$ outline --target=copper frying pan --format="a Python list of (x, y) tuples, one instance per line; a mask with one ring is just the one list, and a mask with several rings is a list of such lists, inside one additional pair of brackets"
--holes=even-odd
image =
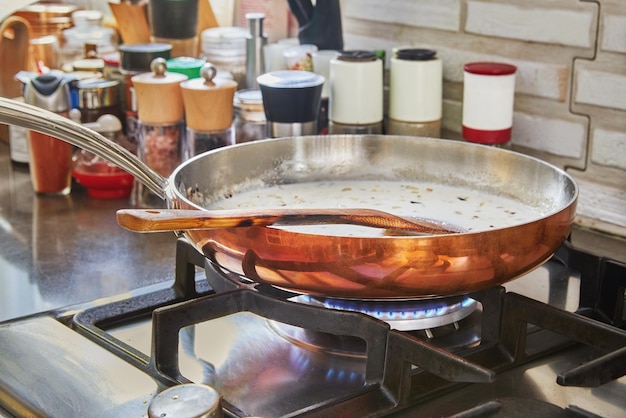
[[(506, 150), (456, 141), (425, 138), (370, 135), (315, 136), (265, 140), (223, 148), (200, 155), (181, 164), (168, 179), (163, 178), (131, 155), (94, 132), (52, 113), (6, 99), (0, 99), (0, 122), (14, 124), (54, 135), (120, 165), (165, 199), (171, 208), (207, 210), (226, 195), (234, 195), (255, 188), (263, 189), (278, 184), (293, 184), (343, 180), (398, 182), (424, 181), (467, 191), (468, 195), (504, 196), (525, 206), (531, 215), (517, 222), (454, 234), (430, 236), (348, 236), (313, 233), (264, 226), (203, 230), (189, 230), (184, 233), (199, 250), (225, 268), (256, 281), (308, 294), (350, 298), (416, 298), (461, 294), (498, 285), (519, 277), (545, 262), (568, 236), (574, 219), (578, 192), (576, 184), (567, 173), (538, 159)], [(462, 218), (454, 222), (461, 227)]]

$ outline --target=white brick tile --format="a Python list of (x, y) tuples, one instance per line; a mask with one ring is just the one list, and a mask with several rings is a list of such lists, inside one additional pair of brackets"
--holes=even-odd
[[(585, 48), (592, 47), (594, 42), (594, 32), (596, 5), (590, 5), (584, 9), (571, 7), (572, 9), (541, 7), (537, 6), (550, 2), (537, 2), (534, 8), (524, 4), (517, 5), (493, 2), (467, 1), (467, 12), (466, 31), (478, 34), (545, 43), (551, 43)], [(574, 5), (578, 2), (570, 2)]]
[(593, 130), (591, 157), (593, 162), (600, 165), (614, 167), (626, 170), (626, 132), (613, 131), (599, 128)]
[(586, 127), (584, 123), (529, 114), (515, 111), (512, 133), (512, 144), (526, 147), (560, 156), (579, 159), (583, 157), (586, 143)]
[(575, 73), (576, 88), (575, 97), (575, 102), (578, 103), (594, 105), (609, 108), (613, 108), (622, 110), (626, 110), (626, 71), (620, 74), (604, 71), (595, 70), (580, 68)]
[(342, 12), (344, 17), (361, 19), (400, 24), (416, 27), (430, 28), (451, 31), (456, 31), (460, 28), (461, 0), (348, 0), (344, 0), (342, 4)]
[(463, 65), (468, 62), (481, 61), (497, 61), (515, 65), (518, 69), (516, 76), (516, 93), (520, 93), (562, 101), (566, 99), (567, 85), (567, 79), (569, 71), (567, 64), (555, 64), (522, 60), (517, 60), (479, 53), (469, 50), (452, 49), (440, 47), (436, 48), (443, 63), (443, 75), (445, 80), (463, 82)]
[(624, 227), (626, 227), (626, 211), (623, 210), (626, 205), (626, 188), (616, 188), (604, 185), (591, 180), (575, 177), (575, 179), (579, 187), (579, 197), (577, 207), (577, 215)]
[(603, 18), (603, 28), (601, 36), (601, 50), (613, 52), (617, 52), (626, 53), (626, 15), (605, 15)]

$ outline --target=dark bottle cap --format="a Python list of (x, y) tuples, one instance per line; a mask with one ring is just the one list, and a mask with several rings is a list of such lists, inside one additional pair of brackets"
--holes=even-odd
[(292, 70), (285, 70), (266, 73), (258, 77), (257, 81), (261, 90), (266, 119), (271, 122), (286, 123), (295, 123), (316, 121), (320, 108), (322, 87), (325, 80), (323, 76), (308, 71)]
[(149, 12), (151, 33), (155, 37), (165, 39), (186, 39), (195, 37), (197, 28), (198, 16), (198, 0), (150, 0), (148, 8)]
[(427, 49), (410, 48), (408, 49), (401, 49), (396, 52), (396, 57), (401, 60), (420, 61), (425, 61), (434, 59), (436, 56), (436, 51)]
[(150, 71), (151, 62), (156, 58), (170, 59), (172, 47), (170, 44), (160, 43), (148, 43), (144, 44), (125, 44), (119, 46), (120, 60), (120, 69), (129, 72), (146, 72)]
[(352, 50), (348, 51), (340, 51), (338, 59), (344, 61), (363, 62), (374, 61), (378, 58), (375, 52), (371, 51), (359, 50)]

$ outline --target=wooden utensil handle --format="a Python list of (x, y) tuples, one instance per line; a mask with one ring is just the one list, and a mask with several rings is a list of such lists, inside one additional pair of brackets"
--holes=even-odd
[(412, 221), (382, 211), (367, 209), (310, 209), (216, 210), (212, 211), (171, 209), (122, 209), (117, 212), (117, 221), (120, 226), (135, 232), (156, 232), (201, 229), (209, 229), (256, 226), (267, 226), (276, 224), (287, 225), (350, 224), (401, 231), (410, 231), (425, 234), (446, 234), (460, 232), (447, 229), (433, 221)]

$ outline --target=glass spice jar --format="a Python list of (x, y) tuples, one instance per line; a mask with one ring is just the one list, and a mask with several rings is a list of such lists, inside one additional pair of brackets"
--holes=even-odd
[(205, 63), (200, 70), (200, 76), (180, 83), (185, 111), (186, 133), (185, 142), (183, 148), (183, 161), (197, 155), (221, 147), (232, 145), (235, 141), (232, 133), (233, 113), (233, 98), (238, 84), (233, 80), (217, 78), (217, 68), (211, 63)]
[(151, 168), (163, 176), (168, 177), (181, 162), (181, 147), (184, 136), (184, 122), (180, 120), (176, 122), (159, 124), (142, 122), (140, 119), (139, 124), (139, 136), (138, 157)]
[[(182, 93), (180, 83), (189, 79), (186, 75), (167, 71), (166, 58), (156, 58), (149, 64), (152, 71), (133, 76), (131, 80), (136, 94), (138, 114), (138, 157), (151, 168), (164, 177), (168, 177), (182, 161), (182, 149), (185, 132), (184, 109)], [(142, 184), (137, 182), (133, 195), (132, 202), (137, 205), (150, 207), (155, 206), (163, 206), (164, 202), (154, 198)]]
[(251, 90), (241, 90), (236, 92), (234, 98), (234, 119), (233, 126), (235, 137), (235, 142), (240, 143), (249, 142), (262, 139), (267, 138), (266, 127), (266, 122), (261, 91), (256, 88)]

